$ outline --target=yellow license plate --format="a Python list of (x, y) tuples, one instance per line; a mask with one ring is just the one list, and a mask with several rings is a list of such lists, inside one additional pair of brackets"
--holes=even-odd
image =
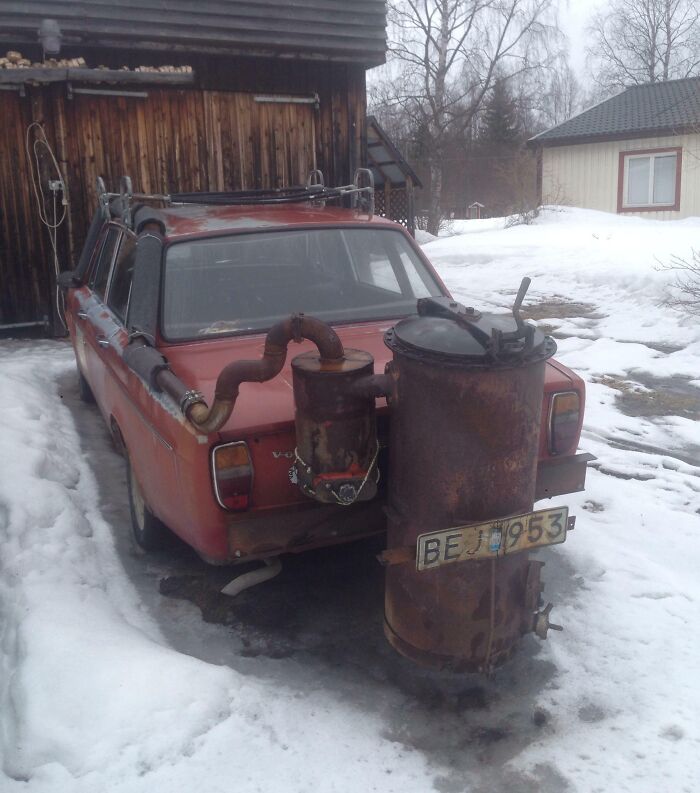
[(475, 559), (493, 558), (548, 545), (564, 542), (569, 528), (568, 507), (557, 507), (516, 516), (422, 534), (417, 538), (417, 570), (427, 570), (447, 564)]

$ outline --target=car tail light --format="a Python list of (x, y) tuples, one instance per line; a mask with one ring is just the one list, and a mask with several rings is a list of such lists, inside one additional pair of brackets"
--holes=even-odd
[(577, 441), (578, 437), (580, 418), (580, 398), (578, 393), (573, 391), (554, 394), (551, 403), (549, 430), (549, 447), (551, 455), (558, 455), (568, 452)]
[(248, 447), (245, 442), (233, 442), (214, 447), (212, 451), (212, 470), (213, 482), (216, 499), (220, 506), (229, 511), (241, 511), (249, 508), (253, 481), (253, 467)]

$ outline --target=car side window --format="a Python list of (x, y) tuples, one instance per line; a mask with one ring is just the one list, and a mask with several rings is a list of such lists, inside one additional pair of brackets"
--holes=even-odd
[(110, 284), (107, 299), (107, 305), (124, 324), (126, 318), (136, 254), (136, 238), (131, 234), (125, 234), (119, 249)]
[(90, 286), (95, 294), (104, 301), (111, 266), (121, 233), (119, 229), (115, 227), (110, 227), (104, 240), (100, 254), (95, 266), (92, 277), (90, 281)]
[(374, 231), (360, 237), (356, 235), (344, 235), (351, 251), (357, 280), (361, 283), (400, 295), (402, 290), (391, 262), (389, 254), (385, 244), (384, 235), (377, 235)]

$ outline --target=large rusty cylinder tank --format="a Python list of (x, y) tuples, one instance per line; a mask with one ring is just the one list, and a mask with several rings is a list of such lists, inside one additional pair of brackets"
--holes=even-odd
[(294, 470), (298, 485), (305, 494), (321, 502), (346, 506), (373, 498), (377, 492), (377, 463), (378, 449), (374, 394), (357, 386), (373, 376), (374, 361), (372, 355), (364, 351), (346, 348), (344, 358), (325, 362), (316, 351), (301, 354), (292, 360), (293, 386), (295, 403), (296, 455)]
[[(545, 362), (557, 349), (553, 341), (520, 319), (517, 302), (512, 315), (485, 315), (444, 298), (426, 298), (418, 303), (418, 315), (402, 320), (384, 336), (394, 356), (387, 369), (394, 380), (389, 443), (388, 554), (408, 558), (420, 535), (530, 512), (534, 502)], [(539, 563), (529, 561), (527, 552), (479, 560), (482, 533), (466, 561), (454, 561), (460, 537), (448, 534), (423, 545), (425, 559), (387, 565), (384, 632), (395, 649), (420, 664), (462, 671), (488, 671), (509, 656), (521, 636), (531, 630), (540, 594)], [(519, 301), (527, 287), (524, 282)]]

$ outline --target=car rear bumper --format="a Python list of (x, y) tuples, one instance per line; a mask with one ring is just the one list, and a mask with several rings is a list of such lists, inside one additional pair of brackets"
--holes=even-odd
[(342, 543), (381, 533), (386, 530), (386, 519), (383, 499), (378, 498), (349, 507), (341, 507), (333, 505), (320, 505), (314, 502), (280, 510), (269, 510), (228, 517), (227, 524), (229, 557), (231, 561), (259, 559), (284, 553), (294, 553)]
[[(382, 533), (386, 528), (385, 500), (380, 498), (350, 507), (342, 507), (309, 503), (279, 510), (264, 510), (228, 516), (226, 524), (227, 532), (228, 561), (248, 561), (288, 553), (302, 552), (313, 548), (334, 545)], [(535, 496), (536, 500), (582, 491), (585, 486), (587, 463), (595, 459), (592, 454), (582, 453), (576, 455), (550, 459), (539, 462)]]

